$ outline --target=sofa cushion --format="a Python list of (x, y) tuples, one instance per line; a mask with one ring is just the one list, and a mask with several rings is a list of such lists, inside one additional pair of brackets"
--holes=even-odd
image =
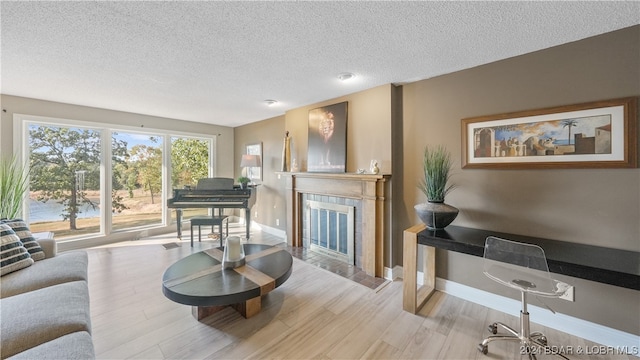
[(4, 223), (10, 226), (19, 237), (24, 246), (27, 250), (31, 256), (34, 261), (41, 260), (45, 258), (45, 254), (39, 244), (33, 236), (28, 227), (26, 223), (21, 219), (13, 219), (11, 220), (3, 220)]
[(80, 331), (69, 334), (37, 346), (19, 353), (8, 359), (20, 359), (31, 360), (35, 359), (42, 360), (58, 360), (62, 359), (69, 360), (80, 359), (82, 360), (95, 358), (95, 352), (91, 336), (87, 331)]
[(36, 262), (31, 267), (5, 275), (1, 278), (0, 291), (0, 298), (3, 298), (50, 286), (78, 280), (87, 280), (88, 257), (86, 251), (72, 251), (62, 253), (55, 257)]
[(90, 302), (87, 281), (75, 281), (52, 286), (6, 298), (0, 299), (0, 337), (2, 345), (0, 352), (0, 358), (9, 357), (62, 336), (80, 331), (86, 331), (90, 333)]
[(0, 237), (1, 241), (0, 248), (0, 276), (31, 266), (34, 262), (30, 255), (20, 240), (20, 239), (9, 225), (0, 222)]

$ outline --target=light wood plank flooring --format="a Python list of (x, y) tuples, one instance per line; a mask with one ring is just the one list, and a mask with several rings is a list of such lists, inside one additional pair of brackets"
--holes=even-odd
[[(518, 345), (503, 342), (490, 344), (488, 356), (477, 352), (476, 346), (487, 333), (488, 322), (503, 321), (514, 326), (518, 324), (518, 318), (438, 292), (417, 316), (402, 311), (402, 282), (397, 280), (374, 290), (296, 259), (291, 277), (281, 286), (264, 297), (262, 312), (246, 320), (230, 307), (198, 323), (192, 316), (190, 307), (172, 302), (162, 295), (161, 276), (169, 265), (193, 252), (217, 246), (218, 241), (203, 241), (190, 248), (187, 234), (184, 241), (177, 240), (173, 234), (89, 249), (89, 281), (93, 337), (97, 358), (103, 359), (357, 359), (520, 359)], [(577, 347), (593, 346), (597, 344), (533, 324), (532, 330), (545, 332), (551, 344)], [(252, 242), (278, 244), (283, 240), (270, 235), (253, 233)], [(570, 359), (638, 359), (627, 355), (574, 356)], [(181, 246), (165, 248), (164, 244), (176, 243)], [(552, 357), (539, 355), (539, 360)]]

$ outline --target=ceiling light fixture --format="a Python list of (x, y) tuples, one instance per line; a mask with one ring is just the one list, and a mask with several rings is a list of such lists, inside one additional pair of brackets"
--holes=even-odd
[(338, 75), (338, 79), (344, 82), (345, 81), (347, 81), (353, 79), (356, 75), (352, 73), (345, 72)]
[(278, 101), (271, 99), (266, 99), (268, 100), (264, 100), (264, 101), (266, 105), (271, 107), (272, 106), (273, 106), (278, 103)]

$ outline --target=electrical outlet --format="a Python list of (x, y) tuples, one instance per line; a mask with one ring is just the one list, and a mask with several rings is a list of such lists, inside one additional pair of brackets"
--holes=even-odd
[(258, 215), (258, 211), (255, 211), (255, 215), (254, 215), (257, 219)]
[(561, 296), (560, 295), (560, 299), (562, 299), (573, 302), (575, 301), (574, 286), (570, 286), (568, 290)]
[(276, 219), (276, 226), (279, 226), (280, 224), (280, 223), (279, 219)]

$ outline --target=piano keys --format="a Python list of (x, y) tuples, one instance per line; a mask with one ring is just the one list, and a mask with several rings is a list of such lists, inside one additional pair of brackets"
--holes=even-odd
[(182, 210), (186, 208), (211, 208), (213, 212), (217, 208), (219, 212), (226, 208), (241, 208), (245, 209), (246, 237), (248, 240), (250, 236), (250, 212), (251, 208), (255, 203), (255, 188), (251, 187), (247, 189), (236, 188), (230, 189), (198, 189), (194, 190), (188, 189), (173, 189), (173, 198), (167, 200), (167, 207), (176, 210), (176, 216), (178, 239), (182, 237), (181, 225), (182, 221)]

